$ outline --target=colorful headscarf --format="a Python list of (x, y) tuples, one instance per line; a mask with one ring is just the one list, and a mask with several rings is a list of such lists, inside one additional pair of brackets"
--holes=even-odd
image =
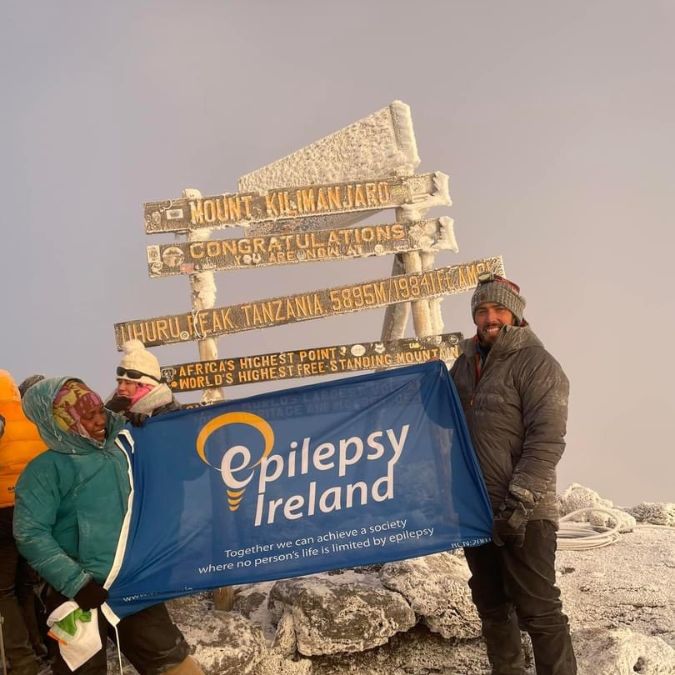
[(95, 441), (80, 423), (81, 416), (87, 413), (93, 408), (97, 408), (103, 405), (102, 399), (82, 382), (75, 380), (68, 380), (57, 393), (52, 407), (55, 420), (58, 427), (65, 431), (71, 432), (90, 440)]

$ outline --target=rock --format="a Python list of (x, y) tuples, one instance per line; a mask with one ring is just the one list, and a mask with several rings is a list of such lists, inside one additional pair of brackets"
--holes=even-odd
[(609, 500), (601, 498), (598, 493), (577, 483), (572, 483), (565, 491), (560, 498), (561, 515), (566, 515), (577, 510), (587, 508), (598, 507), (610, 509), (614, 508), (613, 502)]
[(578, 664), (578, 675), (618, 675), (638, 673), (642, 675), (673, 675), (675, 671), (675, 650), (658, 637), (648, 636), (628, 629), (604, 630), (597, 627), (573, 633), (573, 642)]
[(644, 502), (628, 510), (636, 519), (639, 523), (640, 522), (671, 527), (675, 527), (675, 503), (658, 503)]
[(262, 630), (242, 616), (234, 612), (214, 612), (202, 618), (199, 631), (192, 630), (192, 645), (195, 649), (194, 655), (201, 665), (206, 675), (244, 675), (253, 674), (257, 663), (267, 650)]
[(233, 610), (238, 612), (247, 618), (251, 619), (255, 614), (261, 611), (266, 612), (266, 606), (268, 595), (273, 583), (268, 582), (245, 586), (238, 589), (234, 599)]
[(257, 584), (251, 584), (238, 587), (233, 606), (233, 611), (238, 612), (262, 628), (265, 638), (269, 644), (274, 641), (277, 630), (275, 626), (272, 622), (272, 618), (268, 610), (268, 600), (269, 594), (275, 582), (262, 582)]
[(402, 596), (384, 588), (375, 576), (345, 571), (345, 574), (333, 575), (322, 574), (280, 581), (275, 584), (270, 594), (269, 605), (274, 615), (280, 618), (285, 609), (293, 616), (298, 651), (305, 656), (361, 651), (383, 644), (395, 633), (407, 630), (416, 623), (415, 614)]
[(558, 500), (562, 516), (566, 516), (576, 511), (584, 509), (604, 509), (605, 511), (587, 511), (573, 516), (570, 520), (574, 522), (589, 522), (593, 527), (613, 528), (618, 522), (620, 533), (632, 532), (636, 524), (635, 518), (625, 511), (614, 506), (611, 500), (601, 498), (598, 493), (577, 483), (572, 483)]
[(279, 654), (270, 653), (263, 656), (254, 669), (251, 675), (310, 675), (314, 672), (311, 659), (291, 660)]
[(185, 634), (196, 658), (201, 665), (206, 675), (253, 675), (257, 663), (267, 651), (265, 640), (261, 628), (236, 612), (221, 612), (208, 609), (213, 603), (203, 594), (197, 594), (170, 601), (167, 605), (172, 616)]
[(285, 611), (277, 624), (277, 628), (272, 647), (272, 651), (286, 657), (290, 657), (295, 655), (297, 648), (297, 641), (293, 617), (291, 612)]
[(625, 511), (613, 507), (612, 514), (598, 511), (591, 512), (587, 517), (588, 522), (595, 527), (608, 528), (612, 528), (618, 523), (620, 533), (624, 534), (633, 531), (636, 526), (636, 519), (631, 515)]
[(405, 633), (398, 633), (385, 645), (364, 652), (316, 657), (312, 658), (313, 666), (312, 675), (342, 675), (348, 673), (355, 675), (423, 675), (429, 674), (448, 675), (485, 675), (490, 672), (483, 640), (445, 640), (437, 633), (431, 633), (426, 626), (419, 624)]
[(438, 632), (443, 638), (476, 638), (481, 634), (480, 620), (471, 598), (468, 580), (471, 575), (463, 556), (446, 553), (439, 553), (424, 557), (388, 563), (384, 565), (380, 572), (380, 579), (385, 587), (400, 592), (410, 604), (415, 613), (422, 617), (425, 624), (434, 632)]

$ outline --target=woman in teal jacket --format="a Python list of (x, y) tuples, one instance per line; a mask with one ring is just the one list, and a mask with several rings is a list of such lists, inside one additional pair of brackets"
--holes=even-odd
[(23, 403), (25, 413), (36, 425), (49, 450), (29, 463), (17, 484), (14, 529), (20, 551), (44, 579), (55, 589), (71, 599), (92, 580), (102, 585), (110, 572), (130, 493), (130, 482), (125, 454), (116, 444), (118, 434), (124, 426), (123, 418), (111, 413), (104, 414), (105, 434), (100, 441), (67, 431), (58, 426), (52, 408), (57, 394), (71, 378), (56, 378), (42, 380), (27, 391)]
[[(23, 401), (24, 412), (36, 425), (49, 449), (29, 463), (17, 483), (14, 519), (14, 533), (20, 552), (52, 588), (47, 597), (48, 611), (69, 599), (73, 599), (85, 610), (99, 608), (107, 598), (106, 581), (112, 566), (131, 491), (129, 465), (122, 445), (124, 418), (104, 408), (101, 398), (79, 380), (72, 378), (45, 379), (28, 389)], [(164, 605), (159, 604), (122, 619), (117, 627), (120, 648), (141, 675), (202, 673), (198, 665), (189, 655), (189, 648), (178, 628), (173, 624)], [(100, 612), (98, 622), (103, 648), (73, 672), (79, 675), (102, 675), (106, 673), (106, 637), (115, 635)], [(60, 654), (53, 665), (55, 675), (70, 675), (71, 671)]]

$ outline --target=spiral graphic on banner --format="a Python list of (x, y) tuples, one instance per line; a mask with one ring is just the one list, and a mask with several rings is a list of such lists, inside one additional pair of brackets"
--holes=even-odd
[[(202, 461), (212, 468), (221, 472), (223, 480), (227, 488), (228, 504), (230, 511), (236, 511), (243, 499), (246, 487), (253, 477), (255, 468), (270, 455), (274, 445), (274, 431), (268, 422), (263, 418), (252, 413), (239, 411), (226, 413), (212, 419), (201, 429), (196, 441), (196, 451)], [(213, 433), (221, 428), (235, 424), (247, 426), (255, 430), (262, 436), (263, 442), (262, 452), (256, 462), (252, 461), (254, 456), (246, 445), (232, 445), (225, 450), (219, 466), (214, 466), (209, 460), (206, 453), (206, 445), (208, 440)]]

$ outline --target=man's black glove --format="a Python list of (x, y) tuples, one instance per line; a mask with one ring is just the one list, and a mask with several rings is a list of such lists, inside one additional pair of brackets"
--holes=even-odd
[(92, 579), (74, 595), (74, 599), (80, 607), (82, 609), (86, 611), (100, 607), (106, 600), (108, 596), (108, 591), (95, 581)]
[(500, 547), (505, 545), (520, 547), (524, 546), (525, 532), (529, 516), (536, 503), (534, 494), (528, 490), (515, 486), (511, 486), (507, 497), (495, 517), (493, 522), (492, 537), (495, 544)]
[(125, 412), (124, 414), (128, 421), (135, 427), (141, 427), (145, 422), (148, 419), (149, 415), (141, 413)]

